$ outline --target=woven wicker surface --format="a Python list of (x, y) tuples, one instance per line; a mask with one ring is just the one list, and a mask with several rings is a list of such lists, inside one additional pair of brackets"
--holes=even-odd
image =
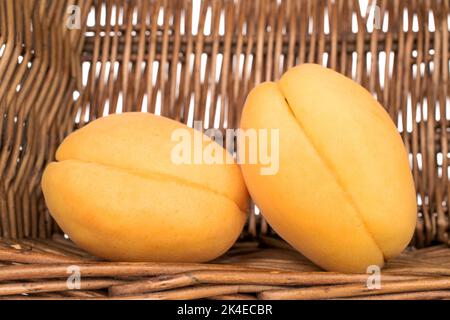
[[(417, 248), (449, 243), (449, 94), (449, 2), (445, 0), (378, 0), (381, 29), (367, 27), (368, 17), (361, 15), (358, 0), (266, 0), (252, 1), (204, 0), (196, 7), (196, 1), (144, 0), (34, 0), (0, 0), (0, 169), (0, 238), (25, 240), (4, 240), (0, 256), (5, 266), (0, 268), (0, 295), (16, 296), (26, 292), (44, 291), (31, 297), (79, 298), (84, 297), (105, 298), (108, 287), (112, 295), (121, 294), (165, 298), (197, 298), (218, 296), (222, 298), (326, 298), (367, 296), (361, 275), (331, 275), (320, 272), (292, 251), (283, 249), (269, 226), (252, 208), (243, 239), (273, 245), (277, 249), (259, 248), (255, 242), (241, 242), (220, 262), (233, 263), (232, 267), (214, 266), (90, 264), (87, 273), (93, 272), (82, 291), (67, 291), (65, 265), (55, 266), (59, 262), (71, 264), (86, 256), (72, 245), (61, 240), (62, 232), (52, 219), (45, 205), (40, 188), (41, 172), (53, 158), (57, 147), (70, 132), (101, 116), (121, 111), (156, 112), (188, 124), (197, 119), (222, 128), (236, 128), (247, 92), (259, 82), (276, 79), (290, 67), (307, 61), (324, 64), (356, 80), (376, 95), (397, 124), (409, 153), (418, 195), (419, 217), (413, 244)], [(406, 253), (388, 267), (385, 273), (399, 273), (376, 295), (388, 298), (448, 298), (449, 248), (433, 247)], [(79, 5), (81, 29), (67, 29), (68, 5)], [(235, 264), (249, 268), (259, 267), (302, 272), (288, 275), (261, 270), (236, 269)], [(144, 280), (145, 276), (167, 275), (174, 273), (180, 275)], [(286, 287), (300, 287), (307, 283), (309, 288), (285, 291)]]
[[(47, 163), (53, 159), (57, 146), (68, 133), (96, 118), (109, 113), (137, 110), (160, 112), (164, 115), (189, 124), (196, 119), (212, 126), (215, 119), (220, 128), (236, 128), (247, 92), (257, 83), (278, 78), (288, 67), (305, 62), (323, 63), (353, 78), (373, 92), (398, 124), (410, 155), (419, 201), (419, 217), (414, 244), (418, 247), (428, 246), (434, 242), (447, 243), (449, 226), (448, 195), (448, 147), (449, 29), (447, 21), (449, 2), (445, 0), (414, 0), (378, 1), (382, 29), (367, 30), (366, 23), (368, 16), (362, 16), (357, 0), (245, 1), (202, 1), (198, 8), (190, 1), (89, 1), (14, 1), (0, 0), (0, 46), (3, 50), (0, 59), (0, 109), (4, 117), (0, 117), (0, 209), (0, 236), (7, 238), (47, 238), (59, 230), (46, 209), (40, 188), (41, 174)], [(271, 234), (269, 226), (252, 212), (246, 231), (253, 236)], [(80, 4), (80, 29), (68, 29), (66, 8), (70, 4)], [(358, 17), (357, 26), (352, 24), (353, 13)], [(193, 9), (200, 12), (194, 21)]]
[[(263, 246), (253, 242), (243, 242), (238, 244), (223, 257), (209, 264), (119, 263), (101, 262), (83, 252), (70, 242), (57, 235), (51, 240), (43, 240), (3, 241), (0, 247), (0, 296), (11, 299), (210, 299), (361, 299), (450, 299), (450, 249), (444, 246), (432, 247), (420, 250), (409, 250), (395, 260), (391, 261), (381, 273), (381, 289), (367, 289), (368, 274), (351, 275), (323, 272), (303, 257), (280, 241), (268, 239)], [(81, 275), (80, 290), (69, 290), (67, 279), (75, 270)]]

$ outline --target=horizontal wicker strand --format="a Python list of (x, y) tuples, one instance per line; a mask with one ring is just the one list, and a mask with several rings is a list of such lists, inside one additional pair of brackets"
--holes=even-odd
[[(450, 271), (449, 153), (450, 147), (449, 89), (450, 33), (448, 22), (450, 4), (449, 0), (374, 0), (380, 11), (380, 28), (371, 28), (369, 15), (362, 12), (358, 0), (201, 0), (198, 8), (193, 0), (33, 0), (0, 0), (0, 295), (13, 299), (215, 299), (448, 299)], [(67, 239), (46, 208), (40, 185), (43, 169), (53, 160), (57, 147), (68, 134), (100, 117), (120, 112), (136, 111), (157, 113), (192, 126), (193, 121), (203, 121), (206, 127), (237, 128), (247, 94), (257, 84), (278, 79), (289, 68), (306, 62), (318, 63), (336, 70), (360, 83), (377, 98), (397, 125), (409, 156), (418, 199), (418, 221), (412, 245), (422, 250), (409, 249), (398, 258), (388, 263), (382, 274), (382, 290), (368, 290), (364, 283), (367, 275), (343, 275), (324, 272), (289, 247), (256, 211), (254, 204), (250, 206), (248, 223), (238, 244), (224, 256), (210, 264), (108, 263), (89, 255)], [(69, 266), (80, 266), (82, 290), (68, 290), (66, 282)], [(79, 7), (80, 28), (67, 28), (70, 4)]]

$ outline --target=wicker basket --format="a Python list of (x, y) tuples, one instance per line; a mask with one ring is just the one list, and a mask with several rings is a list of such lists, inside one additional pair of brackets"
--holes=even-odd
[[(417, 299), (450, 298), (449, 199), (449, 135), (450, 131), (449, 68), (449, 0), (377, 0), (373, 17), (362, 13), (358, 0), (277, 0), (245, 1), (221, 0), (190, 1), (186, 0), (58, 0), (0, 0), (0, 238), (0, 296), (19, 299), (112, 299), (116, 298), (181, 299), (205, 298), (220, 299), (311, 299), (350, 298)], [(353, 78), (374, 93), (398, 125), (409, 154), (418, 194), (419, 219), (412, 247), (397, 259), (389, 263), (383, 274), (382, 290), (369, 290), (366, 285), (368, 275), (344, 275), (321, 271), (279, 239), (261, 217), (252, 210), (243, 237), (228, 254), (211, 264), (107, 263), (90, 256), (66, 239), (47, 211), (40, 189), (41, 174), (47, 163), (51, 161), (59, 144), (70, 132), (103, 115), (124, 111), (156, 112), (188, 124), (198, 120), (223, 128), (236, 128), (247, 91), (262, 81), (276, 79), (289, 68), (304, 61), (324, 64)], [(81, 289), (73, 290), (67, 284), (67, 271), (76, 265), (82, 277)]]

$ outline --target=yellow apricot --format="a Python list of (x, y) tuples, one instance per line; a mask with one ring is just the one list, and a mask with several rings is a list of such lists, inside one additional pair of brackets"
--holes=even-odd
[[(70, 135), (57, 150), (57, 161), (48, 166), (43, 174), (42, 187), (47, 205), (53, 217), (75, 243), (96, 256), (115, 261), (201, 262), (213, 260), (227, 251), (234, 243), (242, 231), (246, 216), (248, 194), (238, 165), (233, 162), (220, 164), (178, 164), (173, 161), (172, 153), (178, 142), (173, 139), (173, 133), (177, 130), (185, 130), (194, 136), (194, 130), (169, 119), (141, 113), (128, 113), (99, 119)], [(216, 143), (201, 135), (206, 142), (205, 147)], [(218, 149), (222, 150), (229, 161), (231, 156), (217, 144)]]
[(304, 255), (326, 270), (346, 272), (366, 272), (367, 266), (376, 265), (382, 267), (385, 261), (395, 257), (402, 252), (411, 239), (416, 223), (416, 195), (407, 155), (401, 138), (395, 125), (381, 105), (361, 86), (335, 71), (314, 64), (305, 64), (288, 71), (278, 83), (263, 83), (249, 94), (243, 113), (241, 124), (242, 129), (279, 129), (279, 172), (273, 175), (261, 175), (261, 164), (254, 165), (247, 163), (242, 164), (243, 175), (250, 193), (264, 216), (277, 233)]

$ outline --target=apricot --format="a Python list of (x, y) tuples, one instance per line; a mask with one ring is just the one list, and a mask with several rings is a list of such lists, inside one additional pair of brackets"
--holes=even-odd
[[(203, 262), (213, 260), (227, 251), (234, 243), (242, 231), (246, 218), (248, 194), (238, 165), (231, 160), (220, 164), (177, 164), (172, 154), (178, 142), (173, 139), (173, 134), (177, 129), (186, 130), (194, 136), (194, 130), (170, 119), (142, 113), (128, 113), (99, 119), (70, 135), (59, 148), (56, 155), (57, 162), (52, 163), (46, 168), (42, 180), (42, 188), (49, 211), (60, 226), (76, 244), (98, 257), (115, 261)], [(203, 136), (205, 148), (216, 143)], [(231, 156), (217, 144), (217, 150), (222, 150), (228, 160)]]
[(314, 64), (305, 64), (290, 70), (276, 83), (263, 83), (253, 90), (248, 97), (243, 112), (241, 124), (242, 129), (279, 129), (279, 171), (273, 175), (261, 175), (261, 164), (242, 164), (242, 170), (247, 186), (252, 197), (273, 229), (292, 246), (318, 265), (327, 270), (345, 272), (366, 272), (367, 268), (374, 265), (382, 267), (386, 261), (399, 255), (411, 240), (416, 224), (416, 194), (407, 154), (398, 130), (386, 111), (363, 87), (335, 71)]

